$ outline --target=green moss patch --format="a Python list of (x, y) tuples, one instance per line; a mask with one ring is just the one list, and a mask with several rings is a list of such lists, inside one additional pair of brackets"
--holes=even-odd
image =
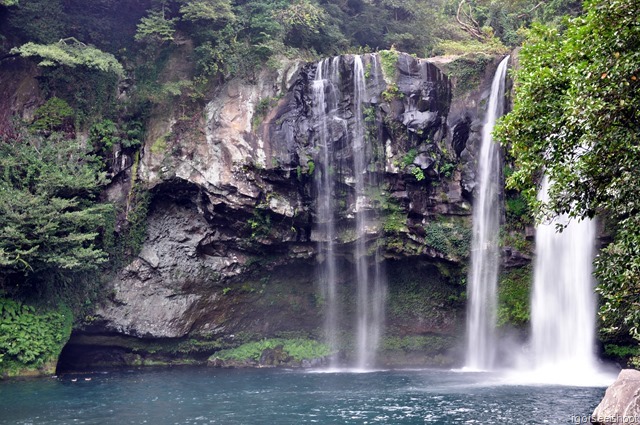
[(454, 96), (460, 96), (477, 88), (483, 80), (487, 66), (494, 61), (494, 57), (483, 53), (477, 54), (466, 54), (454, 60), (446, 66), (447, 75), (451, 78), (454, 84)]
[(500, 277), (498, 287), (498, 299), (497, 322), (498, 326), (513, 325), (521, 328), (529, 323), (530, 315), (530, 310), (529, 305), (532, 274), (531, 266), (521, 268), (511, 269), (503, 272)]
[(463, 220), (451, 218), (446, 220), (445, 219), (429, 222), (424, 226), (426, 244), (445, 255), (449, 258), (461, 260), (468, 258), (470, 254), (472, 234), (471, 226), (467, 220)]
[(246, 343), (232, 349), (222, 350), (211, 357), (226, 361), (230, 360), (241, 361), (258, 361), (265, 350), (282, 347), (282, 351), (286, 353), (296, 361), (308, 360), (327, 356), (332, 353), (327, 345), (314, 340), (298, 338), (294, 339), (288, 339), (274, 338)]

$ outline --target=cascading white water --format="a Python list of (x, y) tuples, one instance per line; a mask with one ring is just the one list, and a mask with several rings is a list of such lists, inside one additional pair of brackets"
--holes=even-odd
[[(592, 272), (596, 231), (595, 220), (570, 220), (565, 216), (561, 216), (550, 222), (538, 225), (536, 229), (536, 253), (531, 311), (532, 336), (531, 340), (534, 368), (542, 379), (558, 382), (565, 381), (571, 383), (597, 373), (597, 360), (594, 352), (595, 334), (595, 299)], [(539, 195), (540, 201), (548, 201), (549, 179), (544, 176)], [(556, 224), (568, 226), (561, 232), (557, 232)]]
[(505, 79), (509, 55), (499, 65), (493, 78), (485, 122), (483, 127), (481, 148), (478, 164), (476, 196), (473, 213), (473, 235), (468, 290), (469, 301), (467, 311), (467, 350), (465, 367), (469, 369), (488, 370), (494, 366), (496, 348), (495, 333), (497, 296), (496, 292), (499, 262), (500, 164), (499, 146), (493, 141), (492, 132), (496, 121), (502, 114), (504, 110)]
[(356, 241), (354, 254), (356, 263), (357, 297), (356, 350), (356, 368), (361, 369), (371, 368), (374, 364), (383, 323), (385, 286), (377, 251), (375, 253), (373, 275), (370, 276), (369, 262), (367, 248), (367, 234), (377, 231), (377, 221), (369, 209), (369, 201), (366, 191), (373, 183), (367, 177), (367, 169), (368, 159), (363, 112), (363, 103), (366, 99), (366, 89), (365, 72), (361, 55), (355, 55), (354, 60), (353, 76), (354, 84), (354, 93), (353, 102), (354, 106), (353, 147), (353, 168), (355, 180), (356, 210)]
[[(352, 110), (350, 116), (342, 118), (339, 106), (344, 97), (341, 92), (340, 57), (322, 60), (318, 65), (312, 86), (313, 104), (313, 113), (317, 120), (316, 137), (316, 146), (318, 150), (315, 185), (317, 196), (317, 232), (319, 236), (318, 249), (322, 256), (319, 277), (325, 302), (325, 318), (324, 329), (327, 342), (334, 351), (338, 348), (338, 341), (341, 307), (337, 294), (338, 267), (336, 257), (336, 182), (341, 176), (336, 174), (333, 141), (349, 138), (353, 160), (355, 203), (355, 228), (356, 238), (354, 251), (357, 306), (355, 330), (356, 352), (355, 366), (359, 369), (366, 369), (373, 366), (383, 324), (386, 285), (377, 248), (372, 251), (367, 244), (368, 235), (377, 231), (378, 227), (376, 216), (371, 210), (367, 190), (377, 182), (368, 172), (367, 167), (371, 156), (368, 148), (363, 113), (363, 104), (367, 99), (365, 75), (362, 56), (354, 56)], [(352, 122), (349, 131), (347, 118)], [(374, 266), (370, 267), (372, 253)]]
[(336, 230), (334, 213), (335, 209), (335, 189), (334, 178), (331, 174), (332, 160), (332, 153), (330, 127), (329, 121), (335, 119), (335, 114), (337, 109), (338, 97), (336, 93), (339, 80), (339, 57), (321, 60), (317, 66), (315, 78), (312, 85), (313, 101), (313, 113), (318, 122), (317, 135), (317, 144), (320, 160), (316, 167), (319, 178), (314, 179), (318, 205), (317, 214), (318, 232), (321, 236), (318, 243), (318, 252), (323, 253), (323, 262), (320, 268), (319, 277), (325, 302), (324, 332), (326, 341), (333, 353), (338, 350), (338, 313), (339, 309), (337, 293), (337, 268), (335, 250)]

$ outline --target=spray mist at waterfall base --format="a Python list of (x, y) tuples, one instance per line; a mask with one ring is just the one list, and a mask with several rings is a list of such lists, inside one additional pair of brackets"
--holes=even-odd
[(569, 362), (562, 364), (562, 363), (537, 367), (529, 370), (523, 369), (508, 371), (504, 373), (505, 383), (515, 385), (551, 385), (585, 387), (605, 387), (611, 385), (615, 380), (618, 370), (614, 367), (603, 364), (598, 367), (588, 370), (577, 367)]
[(603, 362), (598, 362), (588, 365), (582, 365), (571, 360), (549, 364), (537, 365), (528, 346), (512, 341), (501, 343), (501, 351), (511, 353), (507, 358), (503, 358), (504, 364), (498, 363), (492, 371), (473, 369), (466, 367), (451, 370), (459, 373), (480, 375), (485, 377), (487, 384), (498, 385), (554, 386), (581, 387), (607, 387), (614, 382), (619, 372), (619, 366)]

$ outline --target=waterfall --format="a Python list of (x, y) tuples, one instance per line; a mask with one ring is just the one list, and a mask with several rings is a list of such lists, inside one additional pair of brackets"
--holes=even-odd
[[(355, 344), (355, 366), (359, 369), (366, 369), (373, 366), (383, 324), (386, 284), (377, 242), (373, 247), (366, 242), (370, 235), (375, 235), (379, 229), (376, 213), (372, 209), (368, 191), (378, 183), (374, 173), (370, 173), (368, 168), (372, 157), (363, 114), (363, 103), (368, 102), (363, 59), (357, 54), (353, 60), (353, 86), (348, 93), (341, 93), (345, 88), (340, 74), (341, 56), (323, 60), (318, 63), (311, 89), (313, 100), (313, 113), (317, 123), (315, 128), (317, 157), (315, 180), (315, 189), (317, 196), (317, 218), (318, 250), (321, 260), (318, 275), (325, 303), (324, 329), (326, 340), (333, 352), (338, 350), (341, 318), (341, 312), (349, 307), (340, 305), (338, 294), (338, 263), (336, 257), (336, 212), (338, 208), (336, 184), (353, 189), (355, 224), (355, 234), (354, 251), (356, 295)], [(339, 159), (347, 158), (346, 150), (352, 155), (353, 182), (337, 172), (344, 164), (337, 163)], [(342, 111), (341, 107), (348, 98), (354, 108), (350, 111)], [(372, 55), (372, 65), (376, 79), (378, 74), (378, 64)], [(345, 140), (349, 143), (346, 148), (332, 145)]]
[(473, 213), (473, 236), (468, 291), (469, 299), (467, 313), (467, 344), (466, 367), (470, 369), (487, 370), (493, 368), (496, 350), (495, 331), (497, 296), (496, 292), (499, 262), (499, 223), (500, 205), (499, 201), (500, 185), (500, 163), (499, 146), (493, 141), (492, 132), (496, 121), (504, 111), (505, 78), (509, 56), (506, 56), (499, 65), (493, 79), (485, 123), (483, 127), (481, 148), (478, 164), (476, 196)]
[(316, 166), (316, 171), (320, 177), (315, 179), (315, 187), (318, 202), (317, 215), (318, 231), (320, 235), (318, 245), (318, 252), (323, 255), (324, 261), (319, 270), (319, 278), (325, 303), (324, 333), (326, 341), (332, 352), (338, 351), (338, 327), (337, 268), (335, 250), (336, 230), (334, 213), (335, 209), (335, 185), (331, 170), (333, 164), (330, 128), (330, 120), (334, 120), (338, 102), (337, 90), (339, 79), (339, 56), (332, 59), (325, 59), (318, 63), (315, 79), (312, 84), (312, 92), (314, 100), (313, 113), (318, 120), (317, 139), (317, 146), (320, 160)]
[(354, 119), (352, 147), (353, 151), (353, 169), (355, 180), (355, 188), (356, 240), (354, 256), (356, 263), (357, 296), (356, 351), (356, 367), (360, 369), (370, 368), (374, 365), (384, 317), (384, 300), (385, 284), (380, 266), (378, 249), (374, 253), (374, 268), (370, 277), (369, 262), (367, 248), (367, 234), (377, 232), (378, 224), (370, 209), (367, 189), (375, 185), (374, 181), (368, 180), (367, 165), (370, 158), (368, 154), (362, 105), (366, 99), (366, 86), (364, 66), (360, 55), (355, 55), (354, 60), (353, 76), (354, 84)]
[[(593, 289), (592, 266), (596, 233), (595, 222), (591, 220), (571, 221), (565, 216), (561, 216), (550, 222), (538, 225), (536, 231), (536, 254), (531, 311), (532, 337), (531, 345), (534, 357), (534, 369), (554, 380), (562, 380), (565, 376), (569, 382), (587, 375), (596, 373), (597, 363), (594, 351), (595, 335), (595, 298)], [(541, 201), (548, 201), (549, 179), (544, 176), (539, 195)], [(557, 232), (556, 224), (567, 225), (563, 232)]]

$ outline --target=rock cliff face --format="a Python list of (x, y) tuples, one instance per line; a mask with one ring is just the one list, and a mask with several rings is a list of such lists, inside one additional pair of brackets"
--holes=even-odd
[[(143, 250), (113, 280), (107, 301), (97, 310), (93, 323), (71, 338), (70, 346), (90, 348), (99, 345), (126, 352), (129, 341), (154, 343), (171, 340), (235, 341), (292, 334), (319, 337), (322, 324), (323, 305), (314, 276), (318, 265), (316, 217), (315, 166), (320, 162), (317, 136), (321, 117), (314, 116), (312, 82), (317, 71), (317, 63), (284, 62), (279, 70), (264, 69), (253, 83), (235, 79), (216, 89), (203, 109), (187, 118), (178, 108), (159, 109), (152, 117), (138, 167), (132, 167), (109, 190), (115, 200), (133, 184), (150, 189), (152, 195)], [(382, 345), (383, 353), (399, 349), (389, 339), (396, 341), (420, 338), (424, 346), (437, 339), (439, 348), (400, 361), (428, 364), (451, 360), (436, 359), (456, 344), (463, 331), (465, 266), (470, 238), (470, 217), (477, 143), (481, 129), (484, 103), (496, 61), (487, 67), (478, 87), (461, 99), (452, 98), (452, 82), (435, 64), (400, 53), (386, 59), (376, 54), (362, 55), (366, 78), (365, 120), (372, 145), (367, 170), (381, 181), (379, 192), (369, 196), (369, 208), (379, 210), (381, 225), (366, 236), (370, 246), (382, 244), (389, 282), (386, 337)], [(341, 169), (336, 171), (340, 190), (337, 201), (339, 292), (347, 307), (353, 298), (353, 246), (356, 236), (348, 230), (356, 207), (353, 185), (355, 177), (348, 165), (353, 152), (348, 135), (354, 123), (353, 55), (338, 58), (342, 98), (337, 100), (344, 131), (332, 141)], [(343, 329), (352, 327), (354, 308), (346, 307)], [(116, 334), (120, 342), (100, 343), (102, 337)]]

